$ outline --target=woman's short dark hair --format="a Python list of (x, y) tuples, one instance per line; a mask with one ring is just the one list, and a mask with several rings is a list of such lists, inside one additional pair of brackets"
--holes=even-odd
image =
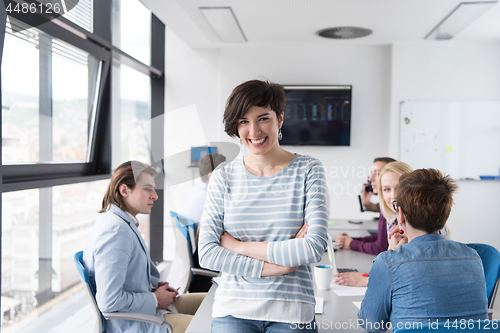
[(251, 80), (237, 86), (232, 92), (227, 101), (223, 118), (223, 122), (225, 127), (225, 132), (232, 137), (239, 137), (238, 130), (238, 122), (246, 113), (250, 107), (254, 106), (266, 108), (268, 107), (277, 114), (279, 120), (285, 109), (286, 102), (284, 90), (281, 85), (267, 81), (255, 80)]
[(458, 188), (455, 181), (451, 179), (450, 175), (445, 176), (439, 170), (433, 169), (419, 169), (409, 173), (403, 174), (399, 180), (399, 185), (396, 196), (397, 205), (400, 206), (407, 217), (408, 223), (414, 228), (431, 233), (441, 230), (445, 225), (450, 214), (453, 203), (453, 194)]
[(147, 164), (137, 161), (127, 161), (118, 166), (113, 173), (104, 196), (100, 213), (106, 212), (111, 204), (118, 206), (122, 210), (126, 211), (126, 207), (119, 189), (120, 185), (124, 184), (132, 190), (135, 188), (137, 181), (142, 173), (147, 173), (154, 177), (158, 174), (156, 170)]

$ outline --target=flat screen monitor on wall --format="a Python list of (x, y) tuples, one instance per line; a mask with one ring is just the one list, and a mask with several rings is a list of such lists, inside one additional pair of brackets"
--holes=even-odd
[(327, 86), (284, 86), (286, 97), (286, 105), (283, 125), (282, 130), (283, 137), (280, 143), (283, 145), (316, 145), (339, 146), (350, 146), (351, 112), (351, 100), (352, 86), (348, 85), (329, 85)]

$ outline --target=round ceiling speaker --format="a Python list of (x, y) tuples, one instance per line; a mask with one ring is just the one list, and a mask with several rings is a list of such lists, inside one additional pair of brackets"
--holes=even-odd
[(320, 30), (316, 33), (321, 37), (337, 39), (350, 39), (364, 37), (370, 35), (373, 31), (369, 29), (358, 27), (336, 27), (330, 28)]

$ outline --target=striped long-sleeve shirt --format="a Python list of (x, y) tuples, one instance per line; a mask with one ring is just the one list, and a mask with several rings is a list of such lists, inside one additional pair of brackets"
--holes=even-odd
[[(326, 185), (324, 168), (318, 160), (307, 156), (297, 155), (293, 161), (279, 173), (269, 177), (259, 177), (252, 174), (245, 168), (242, 158), (235, 160), (213, 173), (208, 188), (207, 199), (201, 225), (199, 244), (200, 262), (201, 266), (213, 270), (223, 271), (222, 280), (216, 292), (216, 304), (220, 304), (221, 298), (242, 301), (272, 301), (268, 305), (274, 302), (298, 302), (302, 304), (313, 305), (315, 301), (313, 287), (311, 269), (308, 264), (320, 261), (327, 245), (327, 228), (328, 214), (325, 201)], [(261, 272), (264, 262), (232, 252), (220, 246), (220, 236), (225, 231), (240, 241), (255, 242), (268, 242), (267, 255), (270, 263), (291, 267), (300, 266), (296, 271), (282, 276), (261, 278)], [(294, 239), (296, 234), (306, 221), (309, 225), (306, 238)], [(250, 314), (245, 318), (269, 320)], [(295, 318), (293, 313), (288, 316), (292, 323)]]

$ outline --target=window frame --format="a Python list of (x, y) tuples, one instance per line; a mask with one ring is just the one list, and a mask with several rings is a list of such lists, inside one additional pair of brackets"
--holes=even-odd
[[(12, 164), (2, 165), (2, 148), (0, 144), (0, 271), (1, 265), (2, 204), (1, 193), (38, 188), (50, 188), (54, 186), (93, 181), (110, 178), (112, 170), (111, 121), (111, 102), (112, 68), (111, 63), (114, 59), (149, 76), (151, 80), (151, 119), (164, 114), (165, 84), (165, 25), (152, 13), (151, 32), (151, 66), (144, 64), (111, 44), (111, 24), (112, 0), (93, 0), (94, 32), (90, 32), (61, 16), (36, 28), (50, 35), (87, 52), (103, 62), (101, 73), (92, 141), (90, 145), (90, 161), (81, 163), (56, 163)], [(162, 189), (157, 189), (158, 199), (152, 210), (150, 218), (150, 247), (151, 257), (154, 262), (162, 262), (163, 256), (164, 194)], [(0, 67), (2, 62), (7, 15), (4, 3), (0, 1)], [(157, 178), (158, 184), (164, 181), (163, 160), (153, 165), (162, 171)], [(154, 140), (152, 150), (163, 149), (164, 145), (163, 140)], [(154, 137), (164, 137), (164, 129), (155, 128)], [(0, 106), (2, 102), (2, 83), (0, 79)], [(0, 135), (2, 132), (1, 123), (2, 117), (0, 108)], [(28, 18), (25, 23), (33, 25)]]
[[(91, 37), (87, 31), (62, 17), (36, 27), (39, 30), (89, 53), (97, 59), (103, 62), (100, 80), (94, 126), (94, 133), (90, 147), (90, 161), (81, 163), (54, 163), (14, 164), (4, 165), (0, 155), (2, 182), (1, 192), (13, 191), (81, 182), (82, 177), (90, 177), (94, 180), (109, 177), (110, 161), (104, 154), (104, 150), (100, 149), (100, 142), (106, 134), (107, 114), (102, 111), (105, 107), (102, 97), (106, 94), (105, 90), (109, 80), (109, 70), (111, 58), (111, 51), (104, 45), (99, 45), (95, 39), (83, 39), (83, 35)], [(6, 20), (3, 20), (3, 27), (0, 38), (2, 39), (2, 56), (3, 54), (3, 43), (5, 36)], [(31, 24), (28, 18), (24, 23)], [(68, 26), (69, 30), (60, 26)]]

